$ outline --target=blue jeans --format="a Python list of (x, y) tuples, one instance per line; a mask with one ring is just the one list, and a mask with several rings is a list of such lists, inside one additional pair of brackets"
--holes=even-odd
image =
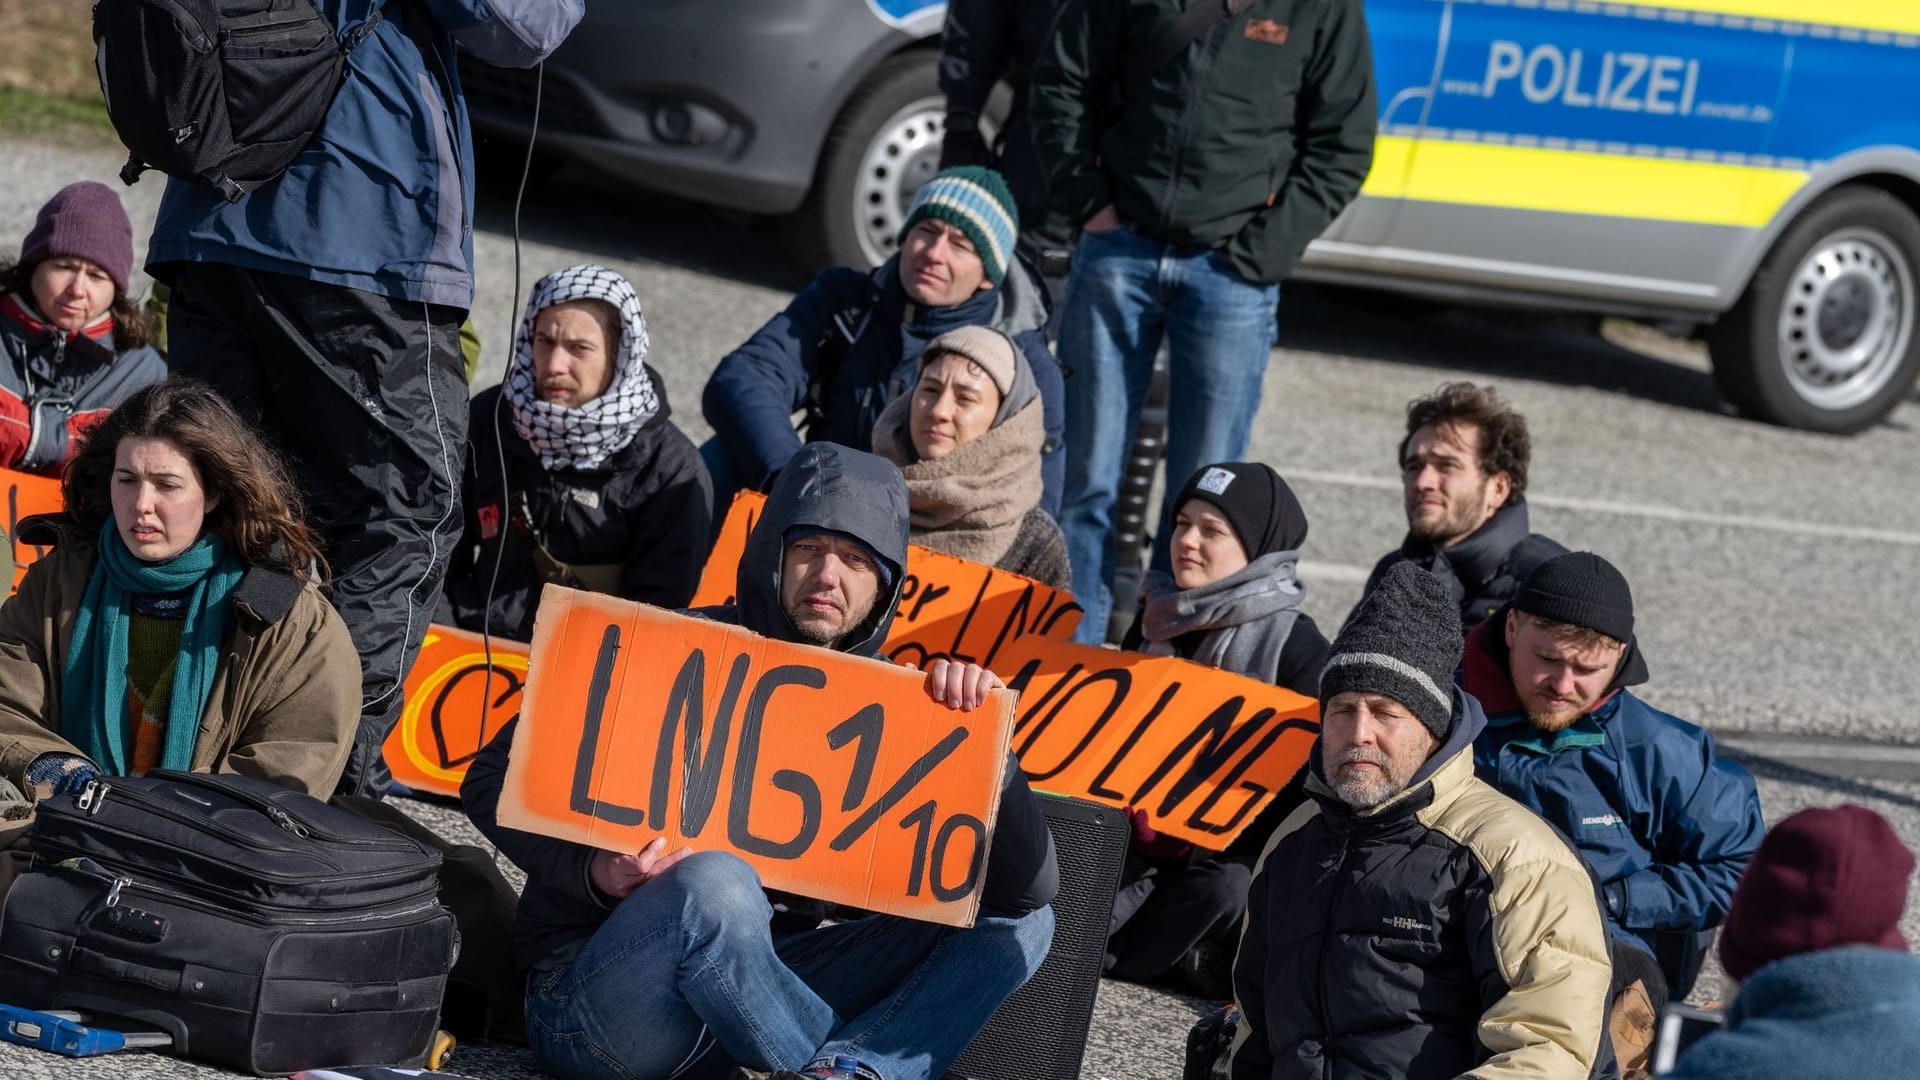
[[(1066, 481), (1060, 521), (1069, 550), (1074, 595), (1085, 611), (1075, 639), (1093, 645), (1105, 640), (1116, 560), (1113, 518), (1125, 462), (1151, 380), (1153, 360), (1164, 335), (1170, 354), (1170, 395), (1165, 463), (1168, 499), (1204, 464), (1240, 458), (1247, 445), (1276, 328), (1277, 285), (1257, 285), (1240, 276), (1222, 252), (1174, 248), (1126, 228), (1081, 235), (1059, 317), (1058, 355), (1074, 374), (1067, 380)], [(1163, 506), (1157, 538), (1163, 535), (1176, 507)], [(1154, 565), (1167, 569), (1164, 544), (1155, 543)]]
[(1054, 922), (1051, 907), (1012, 917), (982, 913), (968, 930), (883, 915), (776, 937), (769, 928), (770, 906), (752, 868), (730, 853), (706, 852), (691, 856), (623, 899), (571, 963), (531, 975), (526, 1000), (528, 1041), (542, 1069), (563, 1080), (641, 1080), (722, 1077), (735, 1063), (759, 1069), (796, 1069), (838, 1054), (851, 1054), (887, 1080), (934, 1080), (946, 1070), (1008, 996), (1036, 971), (1051, 945)]

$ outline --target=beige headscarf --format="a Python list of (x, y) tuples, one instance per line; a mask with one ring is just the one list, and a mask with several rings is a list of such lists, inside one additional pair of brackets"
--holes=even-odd
[(1045, 440), (1043, 410), (1027, 359), (1003, 333), (983, 327), (966, 327), (935, 339), (921, 353), (920, 368), (945, 353), (959, 353), (975, 361), (1001, 391), (1002, 407), (991, 429), (936, 461), (921, 461), (912, 444), (909, 427), (912, 390), (894, 399), (875, 421), (873, 451), (899, 465), (908, 483), (912, 540), (923, 546), (985, 565), (994, 566), (1013, 544), (1024, 517), (1039, 504), (1042, 494), (1041, 453)]

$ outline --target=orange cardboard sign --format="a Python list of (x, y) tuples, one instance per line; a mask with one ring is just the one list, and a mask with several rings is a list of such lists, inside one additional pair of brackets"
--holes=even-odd
[(1319, 730), (1317, 702), (1282, 688), (1197, 663), (1027, 637), (1011, 644), (1002, 655), (1009, 686), (1021, 694), (1012, 747), (1034, 787), (1143, 811), (1158, 832), (1210, 849), (1223, 849), (1248, 825), (1305, 762)]
[[(1004, 675), (1000, 654), (1011, 641), (1031, 634), (1058, 640), (1069, 640), (1083, 612), (1071, 595), (1020, 575), (985, 566), (916, 545), (910, 545), (901, 598), (882, 652), (890, 659), (923, 667), (933, 659), (946, 658), (979, 664)], [(731, 603), (746, 540), (765, 502), (765, 495), (742, 491), (731, 506), (692, 603), (696, 607)]]
[(64, 500), (59, 480), (0, 468), (0, 481), (5, 485), (5, 531), (12, 548), (15, 568), (13, 580), (7, 584), (9, 597), (24, 576), (26, 569), (50, 549), (21, 543), (17, 538), (19, 521), (35, 514), (58, 512), (64, 508)]
[(945, 924), (970, 926), (976, 912), (997, 809), (1014, 707), (1013, 694), (998, 689), (981, 708), (963, 713), (932, 702), (921, 674), (892, 664), (764, 638), (741, 628), (679, 615), (629, 601), (548, 585), (537, 615), (528, 682), (499, 810), (502, 825), (615, 851), (632, 852), (663, 834), (673, 847), (731, 851), (751, 863), (769, 888)]
[(405, 684), (405, 707), (382, 750), (395, 780), (414, 790), (455, 797), (471, 759), (519, 711), (528, 667), (528, 645), (496, 636), (492, 640), (492, 672), (489, 678), (486, 641), (478, 634), (437, 624), (430, 626)]

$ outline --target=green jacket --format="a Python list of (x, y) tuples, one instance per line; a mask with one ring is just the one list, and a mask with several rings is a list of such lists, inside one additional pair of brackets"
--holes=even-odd
[(1371, 164), (1377, 112), (1371, 53), (1362, 0), (1254, 0), (1249, 9), (1216, 25), (1136, 86), (1125, 75), (1129, 52), (1146, 53), (1155, 33), (1188, 6), (1180, 0), (1068, 0), (1051, 47), (1038, 61), (1030, 93), (1035, 142), (1048, 172), (1052, 207), (1078, 225), (1111, 202), (1125, 223), (1165, 243), (1223, 249), (1237, 270), (1252, 282), (1275, 283), (1289, 275), (1305, 248), (1357, 194)]

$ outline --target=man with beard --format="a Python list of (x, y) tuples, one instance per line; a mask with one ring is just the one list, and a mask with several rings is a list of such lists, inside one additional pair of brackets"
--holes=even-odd
[(1491, 388), (1459, 381), (1443, 385), (1435, 394), (1411, 402), (1407, 410), (1406, 435), (1399, 450), (1409, 531), (1401, 547), (1380, 559), (1365, 588), (1370, 592), (1390, 566), (1407, 560), (1439, 576), (1459, 608), (1463, 629), (1470, 630), (1508, 598), (1536, 565), (1567, 550), (1555, 541), (1530, 532), (1525, 500), (1530, 454), (1530, 438), (1525, 419)]
[(999, 173), (980, 167), (958, 167), (938, 173), (917, 191), (900, 233), (900, 251), (876, 270), (837, 268), (824, 271), (777, 315), (717, 365), (703, 393), (703, 411), (716, 436), (700, 448), (713, 480), (718, 518), (739, 489), (759, 489), (804, 443), (825, 442), (868, 448), (881, 411), (918, 380), (920, 354), (929, 341), (961, 326), (989, 326), (1006, 334), (1027, 358), (1038, 386), (1046, 435), (1042, 450), (1043, 510), (1057, 516), (1064, 472), (1061, 437), (1064, 423), (1062, 372), (1043, 340), (1049, 305), (1037, 275), (1014, 253), (1021, 217)]
[(1603, 1030), (1610, 971), (1606, 934), (1591, 880), (1572, 849), (1544, 821), (1474, 777), (1471, 747), (1486, 722), (1478, 704), (1451, 684), (1462, 650), (1455, 602), (1434, 576), (1407, 564), (1389, 568), (1338, 635), (1321, 681), (1322, 733), (1309, 762), (1308, 802), (1282, 822), (1256, 868), (1233, 978), (1241, 1020), (1230, 1051), (1232, 1080), (1342, 1076), (1562, 1080), (1612, 1074)]
[[(789, 1080), (930, 1080), (943, 1074), (996, 1010), (1039, 966), (1051, 945), (1058, 876), (1050, 831), (1017, 763), (1010, 760), (999, 801), (978, 917), (967, 929), (890, 916), (870, 916), (821, 928), (818, 902), (763, 893), (755, 871), (730, 852), (667, 851), (662, 838), (636, 853), (616, 853), (500, 827), (496, 810), (517, 720), (508, 724), (476, 759), (462, 787), (463, 806), (476, 825), (529, 876), (517, 913), (517, 959), (527, 975), (528, 1041), (542, 1070), (568, 1078), (772, 1076)], [(886, 637), (905, 577), (909, 495), (898, 468), (875, 456), (824, 443), (802, 448), (780, 472), (741, 557), (734, 604), (690, 612), (777, 639), (872, 657)], [(975, 709), (1000, 682), (990, 671), (942, 660), (930, 666), (929, 696), (956, 709)], [(780, 717), (768, 714), (768, 739), (776, 740)]]
[(1765, 829), (1754, 780), (1741, 766), (1718, 757), (1710, 733), (1647, 704), (1626, 688), (1646, 682), (1648, 669), (1635, 640), (1632, 595), (1618, 569), (1594, 553), (1577, 552), (1551, 558), (1532, 572), (1507, 606), (1468, 635), (1461, 677), (1463, 687), (1481, 701), (1490, 719), (1474, 748), (1476, 771), (1487, 782), (1534, 811), (1569, 836), (1602, 888), (1616, 959), (1615, 1047), (1624, 1068), (1635, 1066), (1665, 998), (1680, 999), (1692, 989), (1712, 929), (1725, 919), (1736, 886)]

